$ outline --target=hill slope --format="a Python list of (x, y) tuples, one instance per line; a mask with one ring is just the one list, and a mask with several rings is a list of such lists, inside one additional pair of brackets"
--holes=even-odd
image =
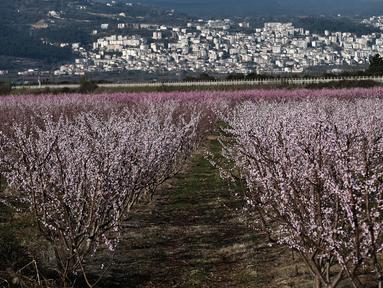
[[(137, 17), (142, 17), (139, 19), (157, 19), (154, 17), (161, 17), (161, 9), (140, 5), (134, 5), (130, 6), (120, 3), (108, 6), (103, 3), (92, 0), (0, 0), (0, 70), (14, 68), (14, 63), (21, 63), (21, 68), (27, 62), (32, 60), (35, 66), (36, 62), (52, 65), (51, 64), (68, 61), (73, 58), (72, 52), (69, 47), (63, 48), (59, 47), (58, 43), (69, 43), (80, 42), (86, 45), (92, 41), (91, 35), (91, 31), (98, 28), (101, 23), (116, 23), (118, 18), (117, 15), (122, 12), (126, 13), (128, 16), (125, 21), (133, 20)], [(54, 15), (48, 15), (50, 11), (56, 11)], [(40, 40), (44, 40), (45, 44)]]
[(347, 15), (359, 15), (378, 14), (383, 13), (383, 0), (324, 0), (320, 1), (314, 0), (238, 0), (235, 1), (231, 0), (134, 0), (136, 1), (168, 8), (173, 8), (183, 12), (192, 14), (196, 16), (250, 16), (259, 15), (264, 16), (287, 15), (293, 16), (300, 15), (321, 15), (319, 14), (334, 15), (338, 14)]

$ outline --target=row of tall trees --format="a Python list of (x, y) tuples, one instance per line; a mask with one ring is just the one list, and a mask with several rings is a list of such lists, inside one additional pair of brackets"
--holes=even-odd
[(327, 99), (322, 101), (310, 101), (282, 103), (265, 103), (259, 104), (251, 102), (242, 103), (226, 116), (221, 117), (230, 127), (225, 129), (226, 136), (222, 142), (223, 155), (231, 165), (222, 168), (223, 175), (229, 176), (238, 175), (246, 184), (248, 189), (245, 195), (247, 202), (246, 208), (242, 212), (246, 218), (253, 220), (253, 225), (267, 234), (271, 242), (286, 246), (300, 255), (315, 278), (315, 287), (335, 288), (344, 280), (349, 281), (356, 288), (364, 287), (366, 275), (372, 275), (375, 284), (382, 288), (383, 278), (383, 267), (380, 259), (383, 249), (383, 107), (381, 100), (368, 100), (340, 101)]
[(89, 112), (81, 112), (74, 116), (64, 115), (59, 116), (45, 113), (38, 113), (23, 124), (17, 124), (0, 134), (0, 170), (7, 181), (9, 189), (13, 189), (20, 207), (27, 207), (37, 224), (41, 235), (48, 241), (53, 248), (62, 287), (72, 287), (78, 275), (82, 275), (89, 287), (93, 286), (87, 275), (86, 261), (102, 247), (114, 250), (120, 239), (123, 224), (133, 206), (144, 199), (151, 199), (158, 186), (178, 171), (195, 147), (198, 140), (200, 113), (194, 110), (183, 111), (177, 102), (159, 103), (149, 102), (135, 105), (131, 109)]

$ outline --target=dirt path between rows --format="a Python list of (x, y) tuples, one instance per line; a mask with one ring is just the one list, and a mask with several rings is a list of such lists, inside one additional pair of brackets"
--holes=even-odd
[[(208, 287), (311, 287), (310, 278), (288, 252), (278, 247), (269, 248), (266, 244), (264, 236), (258, 234), (241, 222), (235, 210), (242, 204), (234, 197), (227, 184), (221, 181), (215, 169), (200, 155), (194, 155), (188, 170), (177, 176), (166, 189), (162, 189), (152, 204), (137, 209), (127, 221), (124, 237), (116, 251), (113, 264), (100, 286), (105, 287)], [(100, 266), (103, 260), (99, 257), (92, 265)], [(211, 139), (208, 145), (215, 145)]]

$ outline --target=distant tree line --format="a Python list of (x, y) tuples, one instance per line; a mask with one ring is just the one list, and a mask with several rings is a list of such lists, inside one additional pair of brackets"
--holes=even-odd
[(186, 76), (184, 79), (184, 81), (192, 82), (191, 81), (195, 82), (202, 81), (213, 81), (217, 78), (207, 73), (202, 73), (196, 76)]

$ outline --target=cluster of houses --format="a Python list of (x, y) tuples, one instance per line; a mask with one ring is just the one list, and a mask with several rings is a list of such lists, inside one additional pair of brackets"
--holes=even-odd
[[(154, 73), (159, 72), (178, 71), (225, 73), (258, 73), (263, 74), (300, 73), (311, 67), (324, 65), (328, 67), (340, 67), (344, 65), (361, 65), (368, 64), (370, 55), (383, 52), (383, 39), (380, 33), (358, 36), (353, 33), (324, 31), (320, 34), (316, 34), (302, 28), (295, 28), (292, 23), (265, 23), (262, 28), (252, 28), (249, 22), (240, 22), (227, 19), (221, 20), (200, 20), (188, 23), (183, 27), (152, 24), (119, 23), (117, 31), (122, 31), (105, 37), (101, 37), (90, 47), (82, 47), (77, 44), (72, 45), (73, 50), (79, 55), (74, 63), (62, 66), (54, 72), (56, 75), (73, 74), (81, 75), (88, 72), (119, 71), (144, 71)], [(147, 35), (149, 30), (150, 36), (125, 34), (130, 29), (144, 29)], [(108, 24), (102, 24), (99, 28), (106, 31), (110, 28)], [(93, 34), (97, 35), (96, 29)]]

